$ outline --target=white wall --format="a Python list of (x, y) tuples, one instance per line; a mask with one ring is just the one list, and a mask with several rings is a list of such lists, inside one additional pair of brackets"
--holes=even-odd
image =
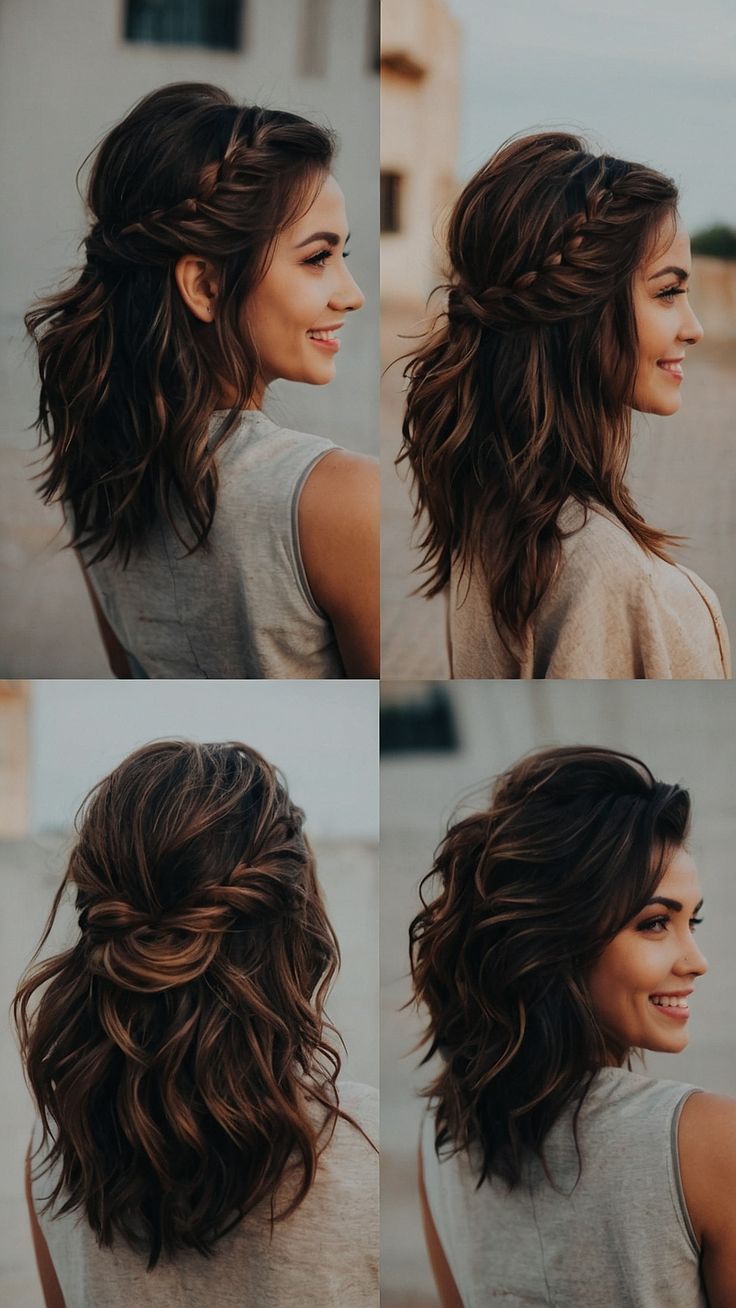
[(32, 682), (30, 746), (30, 785), (31, 831), (67, 828), (87, 791), (130, 751), (151, 740), (168, 736), (183, 736), (198, 740), (240, 739), (259, 750), (285, 774), (293, 799), (305, 810), (308, 830), (314, 838), (375, 840), (378, 830), (378, 684), (369, 681), (259, 682), (55, 681)]

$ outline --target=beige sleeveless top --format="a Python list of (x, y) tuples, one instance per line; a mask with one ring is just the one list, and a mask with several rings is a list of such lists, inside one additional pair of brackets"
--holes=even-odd
[[(267, 1201), (218, 1242), (210, 1259), (189, 1250), (147, 1272), (145, 1258), (118, 1239), (111, 1249), (100, 1249), (85, 1218), (76, 1213), (54, 1217), (40, 1212), (51, 1178), (40, 1177), (32, 1186), (33, 1201), (68, 1308), (245, 1308), (282, 1308), (286, 1305), (319, 1308), (379, 1308), (378, 1158), (376, 1152), (354, 1125), (339, 1119), (331, 1140), (320, 1157), (316, 1179), (305, 1200), (290, 1217), (271, 1226)], [(347, 1082), (339, 1086), (341, 1106), (358, 1122), (372, 1142), (378, 1143), (378, 1095), (372, 1087)]]
[[(320, 679), (345, 677), (333, 627), (311, 594), (299, 547), (298, 504), (303, 487), (316, 462), (336, 447), (327, 439), (278, 427), (260, 411), (242, 411), (239, 425), (218, 450), (218, 501), (208, 545), (189, 555), (168, 523), (158, 523), (124, 570), (114, 555), (94, 564), (84, 562), (106, 618), (126, 652), (135, 675), (152, 678)], [(211, 420), (209, 439), (213, 440), (225, 414), (216, 413)]]
[(682, 1106), (696, 1088), (685, 1084), (650, 1079), (620, 1068), (605, 1068), (597, 1073), (577, 1120), (582, 1166), (580, 1177), (572, 1129), (572, 1108), (565, 1111), (546, 1137), (544, 1150), (553, 1188), (536, 1157), (528, 1159), (522, 1182), (511, 1191), (497, 1179), (477, 1187), (477, 1163), (464, 1153), (438, 1160), (434, 1145), (434, 1117), (426, 1112), (422, 1130), (422, 1155), (426, 1194), (435, 1228), (465, 1308), (487, 1308), (491, 1304), (517, 1308), (708, 1308), (699, 1268), (699, 1250), (682, 1193), (677, 1146), (677, 1126)]
[(690, 570), (646, 554), (614, 516), (598, 506), (585, 511), (571, 499), (562, 509), (559, 522), (564, 532), (561, 566), (533, 618), (526, 646), (506, 649), (496, 627), (481, 569), (475, 568), (470, 579), (453, 574), (449, 588), (448, 639), (453, 678), (723, 679), (731, 676), (729, 641), (719, 603), (713, 591)]

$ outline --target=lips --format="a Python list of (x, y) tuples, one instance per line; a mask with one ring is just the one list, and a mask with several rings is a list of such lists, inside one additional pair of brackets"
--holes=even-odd
[(693, 993), (691, 989), (677, 992), (660, 992), (649, 995), (649, 1001), (663, 1017), (682, 1022), (688, 1021), (689, 1014), (688, 996)]
[(657, 361), (657, 367), (659, 368), (674, 379), (679, 381), (683, 379), (683, 375), (682, 363), (685, 356), (675, 359), (665, 359)]
[(339, 351), (340, 347), (340, 343), (335, 334), (343, 326), (343, 322), (337, 322), (320, 328), (310, 329), (307, 333), (308, 338), (319, 348), (328, 352), (335, 353)]

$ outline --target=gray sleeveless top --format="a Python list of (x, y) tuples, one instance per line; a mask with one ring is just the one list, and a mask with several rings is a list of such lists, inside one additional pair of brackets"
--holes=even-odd
[(681, 1083), (654, 1080), (615, 1067), (597, 1073), (577, 1121), (583, 1171), (576, 1185), (578, 1166), (572, 1130), (572, 1110), (565, 1111), (546, 1138), (545, 1157), (557, 1190), (546, 1180), (540, 1161), (530, 1158), (521, 1184), (511, 1191), (497, 1179), (477, 1189), (477, 1175), (466, 1153), (438, 1160), (434, 1149), (434, 1115), (426, 1111), (422, 1131), (422, 1153), (426, 1195), (437, 1233), (465, 1308), (480, 1308), (499, 1301), (506, 1308), (590, 1308), (594, 1305), (641, 1308), (708, 1308), (699, 1270), (699, 1251), (684, 1201), (678, 1164), (677, 1125), (682, 1105), (697, 1088)]
[[(355, 1127), (341, 1119), (320, 1158), (316, 1179), (305, 1200), (290, 1217), (271, 1226), (267, 1201), (217, 1243), (211, 1259), (187, 1250), (172, 1261), (161, 1261), (149, 1274), (145, 1258), (118, 1239), (111, 1249), (100, 1249), (87, 1223), (78, 1213), (55, 1217), (40, 1212), (51, 1178), (39, 1178), (32, 1186), (33, 1201), (68, 1308), (130, 1308), (130, 1304), (156, 1308), (282, 1308), (286, 1305), (314, 1308), (379, 1308), (378, 1160), (376, 1152)], [(340, 1102), (376, 1145), (378, 1140), (378, 1096), (374, 1088), (354, 1083), (340, 1085)]]
[[(218, 501), (208, 546), (189, 555), (168, 523), (160, 522), (124, 570), (113, 555), (86, 568), (103, 611), (129, 658), (134, 675), (155, 678), (296, 678), (303, 679), (340, 678), (345, 675), (332, 626), (312, 596), (301, 559), (297, 515), (300, 492), (315, 463), (336, 446), (324, 438), (279, 428), (260, 411), (243, 411), (238, 427), (224, 442), (217, 456), (219, 482)], [(224, 415), (217, 412), (210, 421), (210, 441), (214, 438)]]

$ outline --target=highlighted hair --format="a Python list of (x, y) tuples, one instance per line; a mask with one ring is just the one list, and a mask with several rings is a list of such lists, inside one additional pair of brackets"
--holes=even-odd
[(608, 508), (643, 548), (666, 559), (675, 539), (643, 522), (624, 483), (631, 442), (630, 403), (639, 360), (632, 291), (633, 276), (667, 223), (676, 221), (677, 189), (672, 181), (647, 167), (589, 153), (582, 139), (564, 133), (546, 132), (507, 143), (468, 181), (451, 214), (447, 242), (450, 269), (446, 305), (429, 337), (406, 367), (408, 386), (402, 455), (412, 469), (416, 522), (422, 521), (422, 565), (430, 571), (422, 590), (433, 596), (446, 586), (455, 567), (461, 575), (480, 570), (502, 638), (523, 641), (528, 624), (550, 583), (561, 558), (560, 508), (570, 496), (586, 506), (596, 502)]
[[(110, 1246), (117, 1235), (148, 1255), (149, 1265), (186, 1247), (209, 1255), (217, 1241), (262, 1200), (271, 1200), (274, 1221), (294, 1212), (311, 1188), (320, 1154), (340, 1115), (336, 1083), (341, 1064), (324, 1011), (325, 997), (339, 965), (338, 946), (325, 911), (302, 818), (274, 767), (246, 745), (165, 741), (139, 749), (100, 783), (86, 802), (66, 875), (56, 896), (39, 951), (48, 937), (67, 886), (75, 889), (80, 933), (71, 949), (30, 969), (13, 1002), (26, 1074), (43, 1122), (40, 1175), (58, 1166), (58, 1178), (46, 1207), (84, 1213), (101, 1246)], [(320, 1105), (321, 1128), (307, 1108), (308, 1098)], [(289, 1177), (285, 1200), (276, 1203), (277, 1187)], [(32, 1014), (30, 1006), (41, 986), (44, 991)]]
[[(209, 84), (169, 84), (143, 98), (99, 145), (86, 197), (93, 224), (85, 241), (86, 265), (72, 286), (40, 300), (26, 315), (26, 326), (37, 344), (41, 389), (37, 427), (48, 448), (48, 462), (40, 492), (46, 502), (62, 499), (71, 514), (72, 544), (92, 550), (92, 562), (116, 551), (125, 565), (156, 522), (165, 518), (192, 551), (206, 542), (216, 508), (217, 482), (214, 450), (208, 442), (208, 424), (226, 384), (237, 394), (214, 443), (230, 435), (259, 382), (259, 360), (243, 307), (265, 272), (275, 240), (308, 206), (319, 182), (329, 170), (335, 145), (333, 134), (293, 114), (235, 103), (227, 93)], [(187, 309), (174, 282), (174, 267), (182, 255), (198, 255), (215, 265), (219, 280), (217, 312), (212, 323), (200, 323)]]
[[(524, 1157), (531, 1151), (543, 1159), (544, 1139), (566, 1105), (581, 1105), (594, 1072), (612, 1057), (623, 1059), (629, 1051), (614, 1048), (596, 1020), (585, 978), (607, 943), (647, 903), (662, 876), (670, 854), (687, 839), (690, 817), (690, 796), (682, 787), (658, 782), (639, 759), (596, 747), (568, 747), (545, 750), (520, 761), (499, 778), (488, 808), (451, 825), (422, 884), (422, 909), (410, 927), (411, 961), (416, 1001), (429, 1012), (427, 1060), (441, 1053), (441, 1069), (426, 1092), (437, 1104), (437, 1148), (478, 1149), (479, 1182), (496, 1174), (512, 1186), (520, 1182)], [(437, 879), (435, 898), (424, 898), (424, 886)]]

